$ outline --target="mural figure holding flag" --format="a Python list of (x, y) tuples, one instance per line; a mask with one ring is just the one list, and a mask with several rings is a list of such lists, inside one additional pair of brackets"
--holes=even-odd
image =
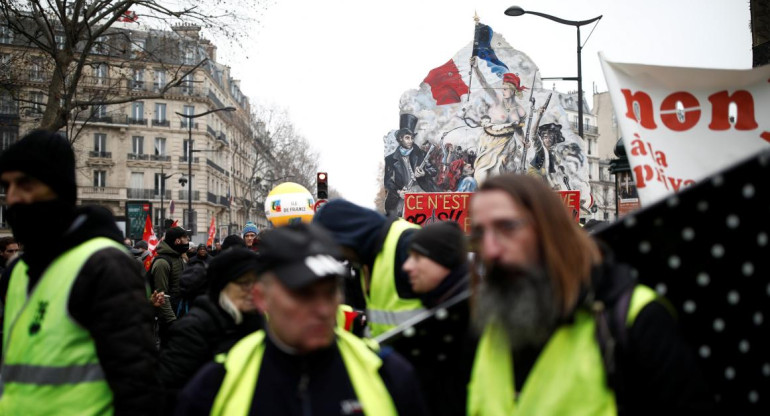
[(387, 196), (385, 202), (386, 215), (402, 215), (404, 196), (405, 192), (434, 192), (439, 191), (432, 178), (436, 176), (438, 170), (429, 162), (429, 154), (432, 150), (432, 144), (427, 152), (422, 150), (419, 146), (415, 146), (414, 140), (416, 135), (415, 130), (418, 118), (411, 114), (401, 114), (400, 121), (400, 129), (395, 133), (399, 145), (396, 150), (385, 158), (385, 171), (384, 186), (387, 191)]

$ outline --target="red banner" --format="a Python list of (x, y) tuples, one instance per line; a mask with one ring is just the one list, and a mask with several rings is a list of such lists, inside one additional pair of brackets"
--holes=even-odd
[(215, 223), (215, 219), (216, 218), (212, 217), (208, 233), (208, 237), (206, 245), (208, 247), (212, 247), (213, 245), (214, 240), (216, 232)]
[[(404, 218), (408, 221), (422, 226), (441, 221), (454, 221), (458, 223), (466, 234), (470, 233), (471, 223), (468, 209), (472, 192), (447, 192), (445, 193), (405, 193)], [(564, 204), (577, 223), (580, 218), (580, 191), (558, 191)]]

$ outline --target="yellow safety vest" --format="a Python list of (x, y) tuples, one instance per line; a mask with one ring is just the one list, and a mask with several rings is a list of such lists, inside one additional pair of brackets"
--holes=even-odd
[(392, 223), (380, 252), (377, 256), (373, 265), (369, 294), (366, 298), (367, 304), (367, 319), (372, 337), (382, 334), (424, 311), (423, 305), (419, 299), (404, 299), (399, 297), (396, 287), (394, 266), (399, 238), (404, 231), (421, 227), (403, 220), (398, 220)]
[[(242, 339), (228, 352), (224, 363), (226, 374), (215, 400), (211, 412), (211, 416), (247, 415), (250, 410), (265, 349), (265, 333), (261, 330)], [(371, 416), (393, 416), (397, 415), (392, 399), (378, 372), (382, 364), (381, 359), (367, 347), (364, 342), (346, 331), (336, 328), (336, 345), (339, 350), (356, 395), (362, 406), (365, 414)]]
[[(549, 415), (616, 415), (617, 411), (614, 393), (607, 385), (600, 349), (595, 337), (595, 323), (590, 311), (580, 310), (576, 313), (574, 323), (558, 328), (547, 343), (530, 372), (520, 394), (516, 397), (511, 347), (502, 329), (496, 324), (487, 325), (479, 343), (469, 385), (467, 411), (470, 416)], [(657, 297), (653, 290), (643, 285), (637, 285), (632, 296), (627, 317), (626, 325), (630, 328), (641, 309)]]
[(122, 244), (99, 236), (65, 252), (52, 262), (28, 296), (28, 266), (23, 260), (19, 261), (12, 271), (9, 283), (5, 313), (3, 347), (4, 354), (0, 376), (2, 391), (0, 399), (0, 415), (113, 415), (113, 394), (105, 379), (104, 373), (97, 356), (94, 341), (89, 332), (72, 319), (68, 310), (69, 296), (74, 282), (83, 266), (93, 253), (105, 248), (113, 247), (126, 251)]

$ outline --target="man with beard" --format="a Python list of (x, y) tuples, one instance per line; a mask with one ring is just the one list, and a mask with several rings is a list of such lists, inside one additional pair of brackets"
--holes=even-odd
[(431, 164), (427, 163), (422, 167), (420, 167), (427, 153), (414, 144), (416, 134), (415, 129), (418, 119), (413, 114), (402, 114), (400, 120), (400, 128), (395, 135), (399, 145), (396, 150), (385, 158), (384, 188), (387, 192), (385, 203), (386, 215), (400, 216), (403, 212), (403, 199), (406, 192), (420, 191), (427, 192), (436, 192), (438, 189), (433, 179), (438, 173), (437, 169)]
[(162, 400), (156, 375), (152, 334), (152, 308), (147, 300), (141, 267), (125, 248), (122, 235), (109, 211), (96, 206), (76, 207), (75, 156), (68, 141), (56, 133), (40, 130), (31, 132), (0, 155), (0, 181), (6, 192), (7, 218), (15, 236), (24, 246), (24, 254), (10, 265), (0, 292), (5, 305), (0, 415), (47, 415), (62, 414), (95, 415), (111, 414), (134, 415), (156, 414)]
[(189, 245), (189, 238), (187, 232), (184, 228), (177, 226), (167, 230), (164, 238), (157, 247), (156, 251), (157, 255), (152, 264), (150, 271), (152, 278), (151, 286), (155, 290), (169, 295), (170, 302), (164, 302), (160, 307), (158, 320), (159, 324), (159, 334), (161, 345), (165, 346), (169, 327), (177, 318), (175, 312), (180, 301), (181, 277), (185, 266), (181, 255), (187, 252)]
[(520, 414), (647, 414), (660, 410), (682, 414), (702, 414), (713, 409), (713, 401), (708, 395), (691, 351), (679, 336), (674, 318), (664, 303), (651, 289), (635, 282), (628, 266), (615, 263), (607, 249), (602, 250), (573, 220), (558, 197), (539, 179), (527, 176), (504, 175), (488, 179), (471, 201), (472, 235), (486, 273), (485, 280), (476, 286), (474, 320), (482, 334), (477, 349), (468, 392), (468, 410), (471, 415), (512, 414), (514, 409)]

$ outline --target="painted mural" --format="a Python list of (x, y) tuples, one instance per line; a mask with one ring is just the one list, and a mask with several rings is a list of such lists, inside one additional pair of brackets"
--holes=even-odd
[(537, 66), (527, 55), (509, 45), (502, 36), (477, 20), (474, 40), (444, 64), (430, 71), (418, 88), (403, 92), (399, 105), (399, 125), (384, 137), (385, 158), (384, 185), (387, 192), (384, 208), (388, 214), (402, 215), (404, 195), (409, 192), (471, 192), (488, 177), (509, 172), (539, 176), (555, 190), (581, 190), (581, 199), (589, 196), (588, 168), (583, 141), (573, 131), (561, 103), (565, 96), (555, 91), (543, 89)]

